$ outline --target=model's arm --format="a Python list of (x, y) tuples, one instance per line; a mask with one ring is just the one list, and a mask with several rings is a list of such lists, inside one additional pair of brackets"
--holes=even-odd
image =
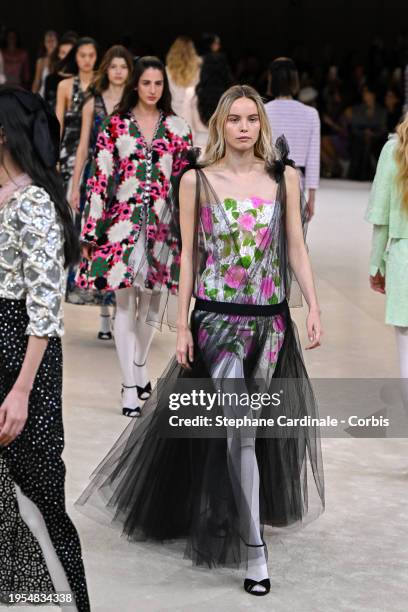
[(38, 93), (40, 89), (41, 85), (41, 78), (43, 66), (43, 58), (38, 58), (36, 62), (35, 74), (34, 79), (32, 86), (32, 92), (34, 93)]
[(308, 212), (308, 221), (313, 217), (315, 209), (315, 199), (316, 191), (319, 185), (320, 167), (320, 136), (321, 126), (319, 117), (316, 111), (313, 115), (313, 119), (311, 135), (306, 158), (305, 177), (305, 186), (308, 191), (308, 200), (307, 204)]
[(60, 124), (60, 135), (62, 139), (64, 131), (64, 119), (66, 108), (68, 96), (68, 90), (70, 83), (71, 79), (64, 79), (59, 83), (57, 88), (56, 103), (56, 107), (55, 112), (57, 117)]
[[(15, 382), (0, 408), (0, 445), (8, 445), (21, 433), (27, 420), (29, 396), (48, 343), (48, 336), (61, 336), (63, 332), (62, 313), (62, 297), (64, 284), (63, 251), (62, 237), (57, 224), (54, 205), (49, 199), (45, 198), (42, 202), (23, 202), (24, 208), (18, 214), (18, 219), (23, 268), (27, 291), (26, 304), (29, 321), (26, 332), (29, 337), (23, 365)], [(61, 237), (56, 241), (56, 234)]]
[(180, 224), (182, 245), (180, 269), (178, 307), (178, 312), (177, 329), (178, 327), (176, 353), (178, 362), (184, 367), (189, 367), (188, 362), (193, 360), (193, 341), (190, 329), (188, 323), (189, 309), (193, 290), (193, 246), (195, 226), (195, 202), (196, 180), (195, 171), (189, 170), (183, 176), (181, 180), (179, 196), (180, 214)]
[(81, 134), (76, 154), (75, 164), (72, 179), (72, 183), (70, 203), (71, 207), (76, 211), (79, 212), (80, 200), (80, 182), (85, 163), (88, 157), (89, 145), (91, 132), (94, 116), (94, 98), (92, 97), (84, 104), (82, 112)]
[(309, 313), (307, 319), (307, 328), (309, 339), (311, 343), (307, 348), (312, 348), (319, 346), (321, 334), (320, 312), (315, 287), (312, 269), (305, 243), (303, 233), (300, 210), (300, 193), (299, 178), (296, 170), (288, 165), (285, 170), (285, 180), (287, 193), (286, 216), (286, 228), (289, 264), (295, 275), (309, 308)]

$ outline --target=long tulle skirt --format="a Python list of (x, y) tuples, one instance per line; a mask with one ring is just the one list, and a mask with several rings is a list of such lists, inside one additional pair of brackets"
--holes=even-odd
[[(276, 307), (274, 316), (255, 316), (194, 310), (190, 319), (194, 343), (194, 358), (191, 369), (182, 369), (173, 357), (144, 407), (142, 417), (129, 425), (93, 474), (91, 482), (76, 504), (92, 516), (106, 516), (120, 527), (130, 540), (184, 541), (184, 552), (196, 565), (242, 567), (266, 549), (263, 527), (281, 528), (302, 525), (317, 517), (324, 509), (324, 481), (318, 429), (314, 425), (275, 429), (262, 425), (240, 428), (226, 427), (223, 434), (213, 435), (214, 428), (204, 433), (186, 429), (175, 435), (170, 434), (169, 417), (175, 413), (169, 410), (169, 397), (186, 382), (193, 381), (220, 392), (226, 380), (241, 392), (256, 389), (271, 393), (281, 392), (286, 399), (278, 410), (287, 419), (318, 416), (314, 395), (302, 358), (297, 335), (286, 301)], [(254, 416), (254, 411), (236, 404), (231, 407), (215, 406), (212, 413), (227, 416)], [(272, 414), (270, 406), (256, 411), (257, 424)]]

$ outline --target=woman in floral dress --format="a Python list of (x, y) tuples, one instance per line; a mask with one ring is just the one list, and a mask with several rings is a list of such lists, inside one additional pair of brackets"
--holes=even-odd
[[(270, 589), (264, 526), (283, 527), (303, 524), (319, 515), (324, 507), (324, 483), (315, 399), (304, 364), (296, 331), (289, 312), (290, 268), (295, 273), (309, 308), (307, 328), (311, 349), (319, 346), (321, 334), (320, 316), (312, 272), (302, 231), (307, 209), (301, 202), (298, 172), (290, 165), (282, 139), (280, 159), (272, 148), (270, 129), (261, 98), (250, 86), (234, 86), (224, 93), (209, 124), (209, 138), (203, 165), (186, 172), (181, 179), (179, 196), (182, 245), (179, 294), (177, 351), (145, 406), (142, 419), (126, 429), (102, 463), (78, 503), (100, 508), (101, 499), (129, 539), (187, 540), (185, 553), (196, 565), (244, 567), (246, 574), (243, 588), (252, 595), (266, 595)], [(192, 392), (214, 392), (215, 402), (210, 410), (205, 398), (195, 406)], [(276, 406), (267, 401), (259, 405), (260, 392), (281, 397)], [(195, 296), (195, 306), (188, 326), (190, 299)], [(180, 394), (190, 389), (184, 409)], [(216, 425), (220, 416), (224, 430), (220, 437)], [(232, 392), (230, 402), (219, 392)], [(202, 422), (203, 415), (211, 416), (213, 420)], [(182, 424), (181, 417), (191, 419)]]
[[(115, 292), (117, 307), (114, 334), (123, 379), (122, 398), (123, 415), (134, 417), (140, 415), (139, 399), (145, 399), (150, 395), (151, 389), (146, 367), (146, 361), (155, 327), (146, 322), (152, 291), (165, 286), (169, 292), (176, 293), (178, 284), (179, 260), (178, 244), (169, 227), (170, 213), (168, 196), (171, 182), (180, 172), (183, 166), (183, 153), (191, 146), (192, 138), (190, 129), (186, 122), (172, 112), (170, 91), (164, 66), (159, 59), (147, 56), (136, 61), (134, 77), (124, 94), (117, 112), (103, 122), (94, 153), (94, 168), (87, 184), (88, 193), (82, 230), (82, 240), (87, 245), (84, 250), (86, 257), (81, 265), (77, 281), (78, 287)], [(172, 256), (167, 264), (168, 252)]]
[[(85, 101), (82, 112), (81, 132), (75, 159), (70, 200), (71, 207), (81, 216), (86, 195), (86, 182), (89, 175), (98, 133), (105, 118), (113, 112), (121, 100), (126, 86), (130, 81), (133, 68), (133, 58), (126, 48), (120, 45), (114, 45), (104, 55), (90, 87), (90, 92)], [(106, 292), (93, 292), (87, 295), (86, 302), (100, 304), (100, 329), (97, 337), (102, 340), (112, 340), (110, 306), (114, 305), (114, 293)]]

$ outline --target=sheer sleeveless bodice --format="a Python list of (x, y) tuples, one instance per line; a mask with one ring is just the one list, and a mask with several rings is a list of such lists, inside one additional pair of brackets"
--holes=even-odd
[(258, 197), (252, 197), (241, 200), (233, 198), (226, 198), (220, 204), (202, 205), (200, 213), (201, 227), (205, 242), (206, 260), (197, 287), (197, 297), (204, 299), (251, 304), (279, 304), (285, 297), (279, 269), (278, 248), (279, 227), (277, 223), (281, 216), (280, 204), (275, 200), (268, 200)]
[(198, 170), (200, 202), (196, 202), (196, 220), (195, 279), (194, 292), (195, 296), (202, 299), (243, 304), (272, 305), (282, 302), (286, 298), (287, 274), (286, 254), (283, 236), (284, 228), (284, 212), (281, 205), (281, 192), (271, 180), (271, 200), (255, 196), (239, 199), (231, 197), (219, 199), (204, 173)]

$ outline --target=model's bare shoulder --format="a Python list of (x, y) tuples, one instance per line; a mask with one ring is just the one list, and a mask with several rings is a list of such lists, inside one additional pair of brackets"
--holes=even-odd
[(190, 169), (185, 172), (182, 177), (180, 183), (181, 188), (189, 189), (195, 186), (196, 182), (196, 172), (194, 169)]

